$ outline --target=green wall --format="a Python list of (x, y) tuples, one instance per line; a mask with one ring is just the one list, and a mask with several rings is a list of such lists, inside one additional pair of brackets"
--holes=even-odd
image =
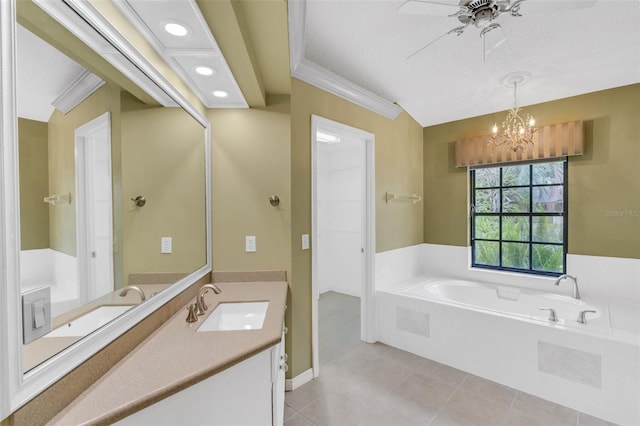
[[(75, 162), (75, 129), (109, 111), (111, 116), (112, 153), (112, 164), (117, 165), (120, 160), (120, 89), (107, 85), (103, 86), (68, 113), (64, 114), (58, 110), (54, 111), (48, 123), (49, 149), (49, 194), (71, 194), (71, 204), (61, 203), (50, 209), (50, 238), (51, 248), (72, 256), (76, 256)], [(113, 176), (117, 177), (119, 171), (113, 170)], [(114, 212), (115, 208), (116, 195), (114, 192)]]
[[(270, 96), (268, 105), (263, 109), (217, 109), (208, 111), (207, 116), (212, 124), (212, 199), (213, 267), (215, 271), (260, 270), (287, 270), (290, 274), (290, 225), (291, 221), (290, 166), (290, 96)], [(257, 248), (256, 253), (246, 253), (245, 248), (245, 236), (256, 236)], [(280, 205), (276, 207), (271, 206), (268, 199), (273, 195), (280, 197)]]
[(28, 119), (18, 118), (20, 198), (20, 234), (21, 250), (28, 250), (49, 248), (49, 205), (42, 200), (48, 195), (49, 188), (48, 179), (48, 146), (47, 123)]
[[(190, 273), (206, 264), (206, 232), (204, 128), (181, 108), (151, 108), (123, 111), (121, 115), (122, 164), (122, 210), (118, 215), (122, 220), (122, 236), (120, 240), (124, 282), (128, 283), (129, 274), (158, 272)], [(172, 253), (160, 253), (161, 237), (172, 237)], [(136, 208), (131, 200), (140, 194), (147, 199), (144, 207)]]
[[(585, 123), (586, 154), (569, 158), (568, 187), (568, 252), (574, 254), (630, 258), (640, 258), (640, 143), (640, 85), (636, 84), (525, 107), (526, 111), (534, 116), (539, 125), (558, 123), (582, 119)], [(500, 122), (506, 112), (492, 114), (424, 128), (424, 181), (425, 191), (424, 240), (428, 243), (462, 246), (468, 246), (468, 180), (465, 168), (454, 168), (454, 143), (456, 139), (488, 133), (494, 122)]]
[(292, 291), (290, 339), (292, 340), (291, 365), (292, 376), (298, 375), (311, 367), (311, 251), (301, 250), (300, 243), (301, 234), (311, 234), (311, 115), (317, 115), (375, 134), (375, 153), (376, 251), (380, 252), (423, 242), (423, 203), (385, 203), (384, 196), (386, 191), (408, 194), (415, 193), (423, 196), (422, 129), (406, 112), (401, 114), (394, 120), (388, 119), (299, 80), (293, 78), (291, 101), (291, 215), (292, 276), (290, 280)]

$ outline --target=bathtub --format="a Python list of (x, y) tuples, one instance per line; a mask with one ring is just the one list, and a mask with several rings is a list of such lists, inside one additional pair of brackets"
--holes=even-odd
[[(375, 291), (377, 341), (451, 366), (490, 380), (618, 424), (640, 425), (640, 408), (637, 403), (640, 398), (640, 336), (612, 328), (608, 306), (595, 304), (561, 295), (510, 286), (488, 284), (455, 279), (427, 277), (408, 281), (406, 287), (398, 286)], [(549, 321), (548, 311), (540, 311), (540, 307), (550, 307), (556, 310), (558, 322)], [(597, 311), (587, 315), (587, 324), (577, 322), (579, 312), (584, 310)]]
[[(557, 326), (575, 327), (588, 333), (592, 332), (610, 333), (610, 328), (606, 313), (606, 308), (601, 308), (583, 301), (560, 295), (534, 291), (507, 286), (501, 286), (484, 283), (477, 283), (469, 281), (448, 279), (431, 279), (403, 291), (406, 294), (452, 305), (504, 316), (546, 323)], [(595, 311), (586, 314), (587, 323), (583, 324), (577, 321), (580, 312), (586, 310)], [(549, 321), (549, 311), (540, 308), (552, 308), (556, 313), (558, 319), (555, 323)]]

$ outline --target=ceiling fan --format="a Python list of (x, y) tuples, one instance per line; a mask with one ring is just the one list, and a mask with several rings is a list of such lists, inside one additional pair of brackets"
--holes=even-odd
[(468, 26), (473, 25), (480, 29), (480, 36), (486, 42), (486, 35), (493, 31), (497, 37), (492, 40), (491, 50), (506, 41), (500, 24), (494, 21), (502, 14), (506, 14), (516, 17), (522, 16), (521, 9), (524, 4), (523, 11), (528, 15), (548, 13), (552, 13), (562, 10), (570, 10), (592, 7), (598, 0), (568, 0), (564, 1), (534, 0), (460, 0), (460, 2), (443, 0), (438, 1), (424, 0), (405, 0), (397, 10), (398, 13), (454, 17), (462, 24), (448, 31), (420, 48), (407, 57), (408, 60), (447, 35), (453, 34), (460, 36)]

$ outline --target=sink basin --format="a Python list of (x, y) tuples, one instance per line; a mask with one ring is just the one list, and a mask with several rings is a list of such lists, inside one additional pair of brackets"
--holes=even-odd
[(130, 309), (134, 305), (116, 305), (112, 306), (101, 306), (71, 321), (66, 324), (55, 329), (43, 337), (78, 337), (85, 336), (106, 324)]
[(234, 302), (220, 303), (198, 329), (198, 332), (208, 331), (231, 330), (252, 330), (261, 329), (265, 318), (269, 302), (265, 301), (259, 301), (255, 302)]

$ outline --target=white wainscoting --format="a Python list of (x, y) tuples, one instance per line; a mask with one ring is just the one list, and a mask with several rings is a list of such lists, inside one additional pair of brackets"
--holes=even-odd
[(75, 257), (50, 249), (38, 249), (36, 250), (24, 250), (20, 252), (20, 266), (21, 288), (22, 292), (45, 286), (51, 287), (51, 299), (52, 303), (51, 312), (54, 317), (80, 305), (80, 293), (78, 281), (77, 261)]

